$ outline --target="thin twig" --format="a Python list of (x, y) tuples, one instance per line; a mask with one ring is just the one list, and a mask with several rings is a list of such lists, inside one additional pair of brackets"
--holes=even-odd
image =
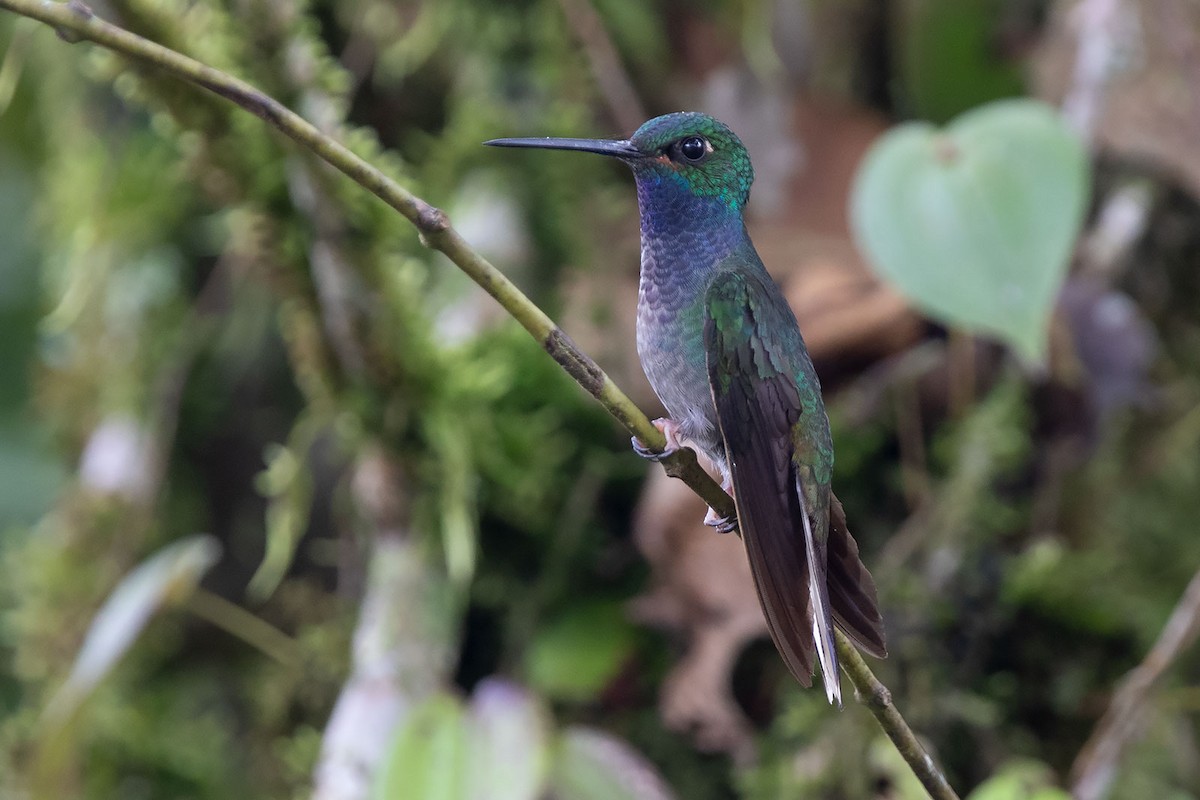
[(893, 395), (897, 443), (899, 451), (901, 486), (910, 514), (925, 506), (929, 500), (931, 493), (930, 479), (921, 412), (919, 392), (915, 381), (902, 381), (895, 384)]
[[(586, 391), (593, 395), (628, 431), (657, 452), (665, 449), (665, 438), (612, 380), (538, 307), (489, 262), (473, 250), (451, 226), (446, 214), (399, 186), (396, 182), (293, 112), (249, 84), (195, 60), (97, 18), (88, 6), (76, 0), (64, 4), (50, 0), (0, 0), (0, 7), (40, 21), (53, 28), (67, 42), (90, 41), (152, 65), (226, 99), (266, 121), (394, 208), (417, 228), (424, 244), (441, 252), (500, 303)], [(848, 676), (891, 740), (935, 800), (950, 800), (956, 796), (890, 700), (890, 693), (874, 676), (849, 640), (838, 631), (838, 647)], [(685, 448), (662, 460), (667, 474), (682, 480), (721, 516), (734, 513), (734, 502), (699, 465), (693, 451)]]
[(891, 693), (873, 674), (856, 648), (841, 632), (837, 630), (837, 649), (844, 670), (856, 688), (859, 701), (869, 709), (933, 800), (959, 800), (957, 795), (893, 703)]
[(190, 612), (247, 643), (286, 667), (296, 668), (301, 664), (302, 654), (296, 641), (258, 616), (225, 598), (201, 587), (196, 589), (186, 601), (186, 607)]
[(599, 14), (588, 0), (558, 0), (567, 23), (582, 45), (601, 95), (609, 107), (610, 113), (621, 130), (632, 132), (646, 119), (647, 115)]
[(1076, 759), (1071, 771), (1073, 776), (1072, 795), (1077, 800), (1101, 800), (1108, 795), (1124, 750), (1141, 733), (1150, 695), (1159, 679), (1180, 654), (1194, 642), (1200, 630), (1200, 571), (1192, 578), (1155, 643), (1140, 665), (1129, 673), (1114, 696), (1109, 708)]

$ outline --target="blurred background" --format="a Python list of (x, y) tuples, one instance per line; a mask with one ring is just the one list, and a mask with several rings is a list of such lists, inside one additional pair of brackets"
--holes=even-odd
[[(794, 685), (767, 638), (739, 541), (702, 527), (703, 503), (630, 452), (627, 435), (486, 297), (388, 208), (248, 114), (194, 88), (5, 12), (0, 28), (0, 797), (161, 798), (917, 798), (924, 796), (867, 711)], [(655, 417), (661, 414), (633, 352), (638, 236), (632, 179), (621, 165), (581, 155), (489, 150), (479, 143), (498, 136), (626, 136), (649, 115), (688, 108), (716, 114), (743, 136), (758, 172), (748, 217), (756, 246), (794, 306), (826, 390), (837, 452), (834, 486), (879, 589), (892, 655), (871, 664), (964, 798), (1186, 798), (1200, 796), (1200, 659), (1192, 646), (1200, 607), (1200, 535), (1200, 4), (1193, 0), (829, 0), (772, 1), (483, 0), (106, 0), (97, 14), (256, 84), (438, 207)], [(948, 313), (876, 276), (907, 269), (848, 207), (906, 208), (906, 185), (882, 200), (857, 174), (865, 152), (898, 122), (938, 124), (1012, 96), (1046, 102), (1091, 170), (1072, 179), (1078, 215), (1017, 201), (1056, 223), (1009, 241), (1061, 243), (1059, 257), (1015, 263), (1048, 278), (1047, 308), (1012, 336)]]

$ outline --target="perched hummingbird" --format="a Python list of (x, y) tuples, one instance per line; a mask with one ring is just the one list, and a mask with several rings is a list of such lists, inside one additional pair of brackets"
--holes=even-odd
[[(844, 511), (830, 488), (834, 456), (829, 426), (817, 377), (792, 310), (768, 274), (749, 237), (742, 217), (754, 175), (750, 160), (740, 140), (726, 125), (702, 113), (684, 112), (657, 117), (643, 124), (629, 140), (533, 138), (491, 140), (487, 145), (586, 151), (618, 158), (632, 168), (636, 182), (641, 228), (641, 270), (637, 316), (637, 348), (646, 376), (671, 417), (654, 421), (667, 440), (667, 454), (689, 442), (714, 462), (736, 503), (737, 519), (719, 518), (711, 508), (704, 522), (724, 532), (740, 527), (759, 597), (772, 638), (796, 680), (811, 687), (815, 656), (820, 665), (829, 702), (842, 704), (833, 626), (834, 620), (866, 653), (886, 657), (885, 638), (873, 581), (846, 526)], [(635, 439), (633, 448), (645, 458), (662, 458)]]

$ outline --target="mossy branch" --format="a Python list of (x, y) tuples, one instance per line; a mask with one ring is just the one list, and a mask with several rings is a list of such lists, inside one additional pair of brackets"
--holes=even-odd
[[(399, 212), (417, 228), (425, 245), (441, 252), (502, 305), (582, 387), (595, 397), (629, 432), (655, 450), (665, 449), (665, 439), (625, 393), (537, 306), (502, 273), (469, 246), (451, 225), (445, 213), (422, 200), (286, 107), (245, 82), (100, 19), (79, 0), (64, 3), (47, 0), (0, 0), (0, 7), (43, 22), (69, 43), (89, 41), (150, 65), (204, 88), (256, 115), (330, 164)], [(876, 678), (853, 645), (838, 632), (838, 649), (846, 672), (862, 699), (934, 800), (956, 800), (957, 797), (891, 701), (889, 692)], [(734, 502), (700, 466), (691, 450), (683, 449), (662, 461), (667, 474), (682, 480), (723, 517), (734, 512)]]

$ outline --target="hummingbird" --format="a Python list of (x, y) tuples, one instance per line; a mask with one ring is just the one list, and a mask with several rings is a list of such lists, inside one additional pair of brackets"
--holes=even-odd
[(831, 492), (834, 447), (819, 383), (795, 316), (753, 246), (743, 219), (754, 175), (747, 149), (727, 125), (701, 112), (677, 112), (648, 120), (628, 139), (512, 138), (490, 140), (486, 145), (583, 151), (617, 158), (633, 170), (640, 214), (641, 262), (636, 328), (637, 348), (645, 375), (670, 416), (653, 422), (667, 440), (666, 451), (656, 454), (634, 437), (634, 450), (645, 458), (660, 459), (689, 443), (713, 463), (735, 502), (736, 516), (720, 517), (710, 508), (704, 522), (722, 532), (740, 530), (770, 635), (793, 677), (803, 686), (811, 687), (815, 661), (820, 667), (829, 703), (841, 706), (840, 677), (833, 628), (835, 622), (865, 653), (886, 658), (885, 636), (873, 580), (848, 529), (842, 505)]

